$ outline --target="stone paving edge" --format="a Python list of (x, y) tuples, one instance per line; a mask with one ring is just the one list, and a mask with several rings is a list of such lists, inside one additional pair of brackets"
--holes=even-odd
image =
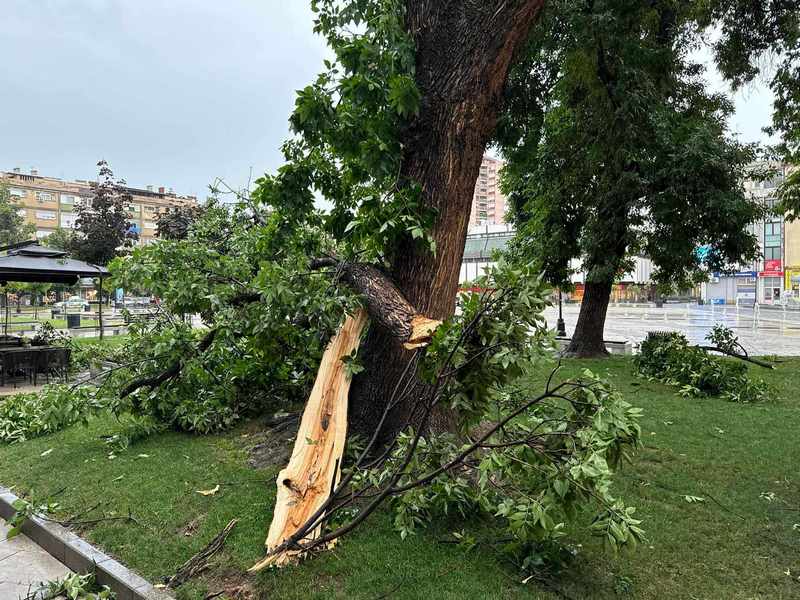
[[(117, 561), (99, 550), (61, 525), (34, 516), (26, 521), (22, 528), (23, 533), (30, 538), (48, 553), (74, 572), (83, 573), (95, 571), (98, 583), (109, 586), (117, 595), (117, 600), (173, 600), (172, 596), (157, 588)], [(19, 498), (7, 488), (0, 486), (0, 517), (8, 521), (16, 511), (12, 505)]]

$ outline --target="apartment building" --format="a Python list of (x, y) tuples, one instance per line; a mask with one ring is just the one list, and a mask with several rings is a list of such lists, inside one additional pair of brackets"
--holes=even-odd
[[(22, 173), (20, 169), (14, 169), (9, 172), (0, 172), (0, 184), (7, 186), (12, 200), (18, 207), (19, 214), (25, 217), (26, 221), (35, 225), (37, 239), (45, 238), (58, 227), (74, 229), (76, 217), (75, 207), (91, 200), (93, 182), (81, 180), (65, 181), (57, 178), (39, 175), (38, 171), (33, 169), (28, 173)], [(179, 196), (171, 189), (167, 191), (162, 186), (155, 190), (150, 185), (146, 189), (126, 188), (132, 198), (128, 207), (128, 215), (133, 228), (139, 235), (139, 243), (143, 245), (149, 243), (155, 238), (156, 216), (174, 207), (197, 205), (197, 199), (193, 196)]]
[(498, 225), (506, 223), (506, 199), (500, 190), (499, 173), (503, 166), (503, 161), (485, 155), (480, 168), (479, 176), (475, 187), (471, 209), (470, 220), (470, 226), (487, 225)]

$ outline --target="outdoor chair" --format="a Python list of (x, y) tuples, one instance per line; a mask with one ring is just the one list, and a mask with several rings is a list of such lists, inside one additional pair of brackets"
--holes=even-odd
[(34, 352), (9, 352), (2, 354), (2, 383), (3, 387), (7, 382), (13, 382), (15, 389), (18, 380), (22, 377), (22, 381), (34, 381), (36, 373), (36, 358)]
[(65, 382), (68, 374), (71, 350), (67, 348), (48, 348), (43, 349), (38, 352), (36, 371), (34, 375), (34, 383), (36, 383), (36, 377), (39, 373), (44, 375), (48, 384), (50, 376), (54, 375)]

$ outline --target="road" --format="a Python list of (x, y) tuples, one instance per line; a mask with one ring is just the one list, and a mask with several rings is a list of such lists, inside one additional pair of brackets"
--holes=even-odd
[[(743, 345), (751, 354), (760, 355), (773, 354), (787, 356), (800, 355), (800, 310), (761, 307), (756, 311), (752, 308), (729, 306), (699, 306), (695, 304), (666, 304), (663, 308), (641, 305), (613, 305), (609, 307), (604, 337), (608, 340), (628, 340), (637, 343), (644, 339), (649, 331), (680, 331), (693, 343), (701, 343), (714, 325), (720, 323), (734, 330)], [(578, 317), (579, 305), (564, 305), (564, 317), (568, 337), (572, 332)], [(557, 307), (551, 307), (544, 312), (549, 326), (555, 327), (557, 316)]]

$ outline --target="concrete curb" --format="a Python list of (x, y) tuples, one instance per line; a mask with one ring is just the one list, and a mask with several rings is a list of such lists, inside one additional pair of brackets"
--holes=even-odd
[[(26, 521), (22, 528), (23, 533), (72, 571), (80, 573), (95, 571), (98, 583), (107, 586), (117, 593), (117, 600), (174, 600), (164, 591), (158, 589), (117, 561), (95, 548), (61, 525), (34, 516)], [(18, 498), (7, 488), (0, 486), (0, 517), (8, 521), (16, 511), (12, 505)]]

